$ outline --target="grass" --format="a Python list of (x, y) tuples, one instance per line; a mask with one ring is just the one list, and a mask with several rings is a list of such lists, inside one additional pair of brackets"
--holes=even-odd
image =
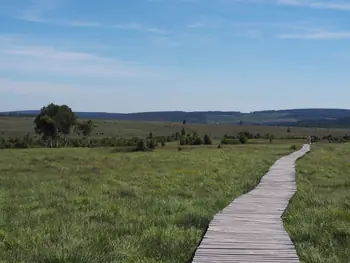
[[(235, 135), (243, 131), (248, 131), (254, 134), (260, 133), (262, 136), (268, 133), (278, 137), (299, 136), (311, 136), (309, 135), (326, 136), (330, 134), (334, 136), (342, 136), (350, 132), (350, 129), (336, 129), (314, 128), (309, 128), (291, 127), (291, 133), (287, 133), (287, 127), (252, 126), (244, 125), (243, 126), (226, 124), (189, 124), (191, 123), (185, 125), (186, 130), (191, 133), (196, 132), (202, 136), (207, 133), (211, 135), (214, 139), (220, 139), (225, 135), (223, 134)], [(95, 122), (98, 126), (93, 132), (92, 137), (99, 138), (108, 136), (125, 137), (146, 137), (150, 131), (155, 135), (164, 136), (171, 135), (176, 132), (180, 132), (183, 126), (182, 123), (150, 122), (132, 121), (97, 120)], [(33, 123), (33, 118), (23, 117), (0, 117), (0, 137), (5, 136), (19, 136), (28, 133), (34, 134)]]
[(179, 152), (174, 150), (164, 149), (149, 153), (114, 153), (109, 149), (41, 149), (0, 151), (0, 262), (73, 263), (101, 262), (105, 263), (114, 262), (187, 262), (191, 257), (212, 217), (235, 198), (252, 189), (258, 182), (275, 160), (289, 151), (289, 145), (251, 145), (245, 146), (226, 147), (221, 149), (201, 147), (192, 149), (186, 148)]
[(297, 171), (298, 192), (293, 198), (284, 218), (285, 225), (295, 244), (299, 256), (302, 262), (315, 263), (345, 263), (349, 262), (350, 256), (350, 166), (349, 158), (350, 154), (350, 144), (335, 145), (325, 144), (314, 148), (313, 152), (298, 162)]

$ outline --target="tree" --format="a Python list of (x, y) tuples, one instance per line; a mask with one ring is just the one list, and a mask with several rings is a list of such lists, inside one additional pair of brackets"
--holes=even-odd
[(186, 123), (186, 120), (183, 120), (183, 125), (187, 124)]
[(45, 139), (50, 137), (50, 147), (54, 146), (53, 145), (53, 141), (56, 140), (56, 147), (57, 145), (57, 138), (60, 132), (64, 134), (65, 140), (66, 143), (66, 136), (70, 133), (71, 129), (75, 123), (77, 118), (71, 108), (66, 105), (61, 106), (52, 103), (43, 107), (40, 112), (36, 117), (34, 121), (35, 127), (35, 132), (42, 135)]
[(60, 133), (61, 132), (64, 136), (64, 140), (66, 146), (67, 144), (67, 135), (71, 133), (72, 127), (76, 124), (77, 118), (75, 114), (72, 110), (71, 108), (66, 105), (61, 105), (57, 113), (56, 120), (58, 127), (57, 127)]
[(156, 149), (157, 145), (157, 143), (152, 139), (151, 139), (147, 141), (147, 147), (152, 150)]
[[(50, 138), (50, 146), (53, 147), (53, 141), (57, 138), (58, 132), (58, 123), (56, 119), (57, 116), (59, 111), (60, 106), (52, 103), (46, 106), (45, 106), (41, 109), (39, 114), (35, 117), (34, 123), (35, 127), (34, 128), (36, 133), (42, 135), (45, 139)], [(57, 145), (57, 140), (56, 143)]]
[(287, 133), (291, 133), (291, 128), (289, 126), (287, 129)]
[(87, 120), (89, 121), (84, 121), (80, 123), (77, 124), (78, 131), (79, 131), (85, 136), (83, 137), (87, 137), (90, 136), (94, 128), (97, 127), (93, 122), (92, 120)]
[(186, 132), (184, 128), (182, 128), (181, 132), (181, 136), (185, 136), (186, 134)]

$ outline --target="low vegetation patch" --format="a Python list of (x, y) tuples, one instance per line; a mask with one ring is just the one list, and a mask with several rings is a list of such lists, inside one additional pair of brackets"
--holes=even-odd
[(349, 158), (350, 152), (350, 144), (327, 144), (319, 146), (315, 146), (311, 153), (298, 162), (297, 171), (298, 192), (293, 198), (284, 218), (285, 225), (295, 244), (299, 256), (302, 262), (313, 263), (345, 263), (349, 262), (350, 256), (350, 166)]
[(190, 259), (212, 217), (227, 205), (236, 197), (254, 188), (275, 160), (289, 152), (289, 145), (239, 145), (232, 148), (200, 147), (193, 152), (183, 148), (181, 151), (161, 149), (149, 153), (137, 152), (125, 154), (106, 148), (89, 149), (79, 148), (8, 150), (0, 150), (0, 262), (78, 263), (97, 262), (105, 263), (112, 262), (185, 262)]

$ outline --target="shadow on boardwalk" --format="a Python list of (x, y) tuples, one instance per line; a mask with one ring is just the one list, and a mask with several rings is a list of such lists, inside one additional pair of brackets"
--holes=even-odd
[(284, 228), (281, 217), (288, 205), (289, 201), (296, 191), (295, 172), (295, 161), (310, 151), (310, 145), (306, 144), (302, 149), (278, 160), (270, 169), (255, 189), (248, 193), (235, 199), (232, 203), (216, 215), (210, 224), (191, 262), (197, 263), (202, 262), (250, 262), (254, 263), (265, 262), (281, 262), (295, 263), (300, 262), (293, 244)]

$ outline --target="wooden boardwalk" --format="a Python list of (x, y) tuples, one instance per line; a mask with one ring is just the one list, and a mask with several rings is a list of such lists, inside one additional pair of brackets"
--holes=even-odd
[(261, 262), (282, 262), (295, 263), (300, 262), (293, 244), (284, 228), (281, 217), (287, 206), (290, 200), (296, 191), (295, 172), (295, 163), (297, 159), (301, 157), (310, 150), (310, 145), (304, 145), (302, 149), (278, 160), (270, 169), (268, 173), (263, 177), (259, 185), (252, 191), (236, 199), (228, 206), (215, 216), (193, 258), (193, 263), (242, 262), (260, 263)]

